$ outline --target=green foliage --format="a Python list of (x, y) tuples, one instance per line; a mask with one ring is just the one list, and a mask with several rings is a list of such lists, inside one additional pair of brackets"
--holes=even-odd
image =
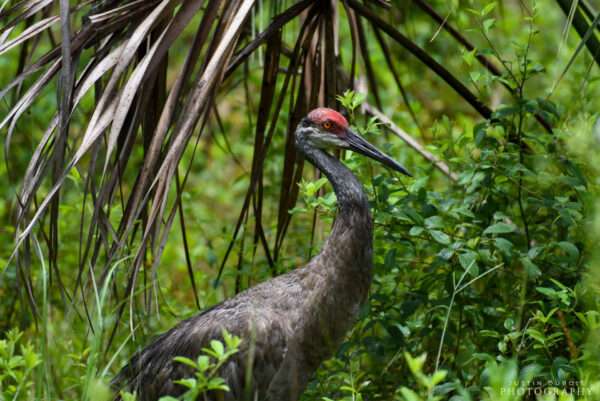
[(310, 210), (318, 210), (328, 214), (333, 215), (337, 203), (336, 202), (335, 196), (332, 192), (328, 192), (325, 196), (319, 196), (319, 193), (328, 182), (327, 177), (323, 177), (315, 181), (308, 181), (302, 180), (299, 185), (303, 203), (306, 207), (298, 206), (289, 211), (293, 214), (306, 213)]
[(499, 364), (494, 361), (488, 362), (482, 375), (487, 379), (486, 394), (485, 400), (496, 401), (518, 401), (522, 399), (530, 382), (535, 377), (537, 368), (534, 366), (523, 369), (520, 373), (516, 360), (507, 360)]
[(338, 95), (337, 98), (341, 105), (343, 107), (350, 112), (352, 117), (354, 117), (354, 113), (359, 106), (366, 100), (366, 95), (361, 93), (357, 93), (352, 90), (346, 90), (342, 95)]
[(31, 399), (32, 395), (33, 379), (33, 372), (42, 362), (41, 355), (35, 352), (33, 345), (29, 342), (23, 343), (22, 339), (23, 333), (16, 329), (12, 329), (6, 333), (6, 338), (0, 339), (0, 400), (26, 400)]
[(194, 373), (194, 377), (186, 378), (175, 382), (187, 388), (186, 392), (177, 398), (169, 396), (161, 397), (159, 401), (173, 401), (177, 400), (190, 401), (194, 401), (210, 392), (217, 391), (229, 391), (229, 388), (221, 377), (218, 377), (219, 370), (232, 356), (238, 352), (241, 339), (232, 335), (226, 331), (222, 332), (224, 343), (217, 340), (210, 341), (210, 348), (203, 348), (203, 354), (199, 356), (195, 361), (185, 357), (175, 357), (174, 360), (179, 363), (186, 365), (193, 369)]
[[(580, 375), (578, 353), (585, 336), (578, 315), (585, 312), (577, 282), (584, 269), (582, 251), (585, 240), (585, 199), (589, 184), (580, 164), (565, 158), (565, 148), (556, 138), (535, 126), (536, 115), (544, 115), (555, 120), (561, 118), (556, 105), (547, 100), (527, 99), (524, 92), (518, 92), (512, 104), (498, 108), (492, 120), (481, 123), (454, 139), (445, 150), (457, 172), (459, 189), (431, 190), (432, 180), (422, 173), (406, 187), (396, 178), (385, 174), (362, 178), (371, 181), (376, 227), (376, 260), (375, 283), (368, 312), (344, 347), (345, 352), (338, 355), (342, 363), (334, 366), (344, 367), (349, 359), (362, 361), (358, 370), (373, 390), (367, 398), (386, 400), (397, 392), (403, 400), (440, 399), (461, 399), (520, 400), (524, 392), (553, 388), (570, 395), (569, 390), (590, 388)], [(516, 88), (522, 88), (538, 69), (528, 58), (527, 52), (520, 47), (514, 62), (520, 69), (509, 71), (504, 79)], [(395, 387), (396, 377), (407, 377), (407, 370), (413, 374), (415, 391), (408, 386)], [(437, 360), (427, 369), (424, 356), (412, 359), (410, 353), (437, 352)], [(318, 378), (332, 385), (320, 385), (335, 394), (337, 379), (328, 379), (329, 367)], [(406, 366), (395, 356), (399, 349), (408, 350)], [(357, 108), (354, 98), (347, 92), (342, 103)], [(472, 53), (464, 58), (470, 65), (474, 57)], [(486, 8), (481, 13), (488, 14), (493, 8)], [(493, 24), (487, 23), (486, 35)]]
[(443, 397), (439, 395), (434, 395), (435, 388), (445, 379), (447, 372), (442, 370), (437, 371), (430, 375), (425, 374), (423, 371), (424, 364), (426, 360), (426, 353), (414, 359), (410, 354), (405, 353), (406, 362), (411, 372), (416, 380), (419, 387), (421, 387), (426, 395), (423, 397), (419, 396), (416, 392), (406, 387), (402, 387), (399, 389), (403, 401), (438, 401), (443, 399)]
[[(193, 373), (193, 376), (176, 381), (179, 384), (187, 389), (182, 395), (176, 398), (171, 396), (162, 396), (159, 401), (195, 401), (199, 399), (203, 399), (209, 394), (214, 394), (214, 392), (226, 392), (230, 390), (223, 379), (217, 375), (221, 367), (229, 361), (231, 357), (237, 353), (242, 340), (238, 337), (231, 334), (224, 329), (222, 333), (223, 341), (215, 340), (210, 341), (210, 348), (203, 348), (202, 354), (198, 356), (196, 360), (179, 356), (174, 358), (175, 362), (180, 363), (189, 367)], [(120, 394), (124, 401), (136, 401), (136, 395), (122, 390)]]

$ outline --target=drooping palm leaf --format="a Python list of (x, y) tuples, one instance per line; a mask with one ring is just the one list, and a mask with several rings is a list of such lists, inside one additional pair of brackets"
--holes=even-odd
[(600, 13), (594, 14), (590, 6), (585, 1), (577, 2), (572, 2), (569, 0), (557, 0), (562, 10), (567, 16), (567, 25), (572, 24), (582, 40), (581, 41), (555, 83), (552, 89), (553, 91), (566, 74), (576, 58), (584, 47), (587, 47), (596, 65), (600, 66), (600, 42), (597, 35), (600, 25)]
[(582, 40), (582, 42), (588, 49), (595, 61), (597, 65), (600, 65), (600, 41), (597, 36), (598, 28), (597, 23), (593, 22), (599, 17), (594, 12), (589, 4), (584, 0), (573, 1), (569, 0), (557, 0), (558, 4), (569, 20)]

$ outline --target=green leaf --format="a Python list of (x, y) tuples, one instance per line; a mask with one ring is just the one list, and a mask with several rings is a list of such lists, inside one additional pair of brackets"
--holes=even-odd
[(483, 28), (485, 33), (488, 34), (490, 30), (494, 25), (495, 23), (495, 19), (493, 18), (488, 18), (490, 19), (485, 19), (483, 22)]
[(447, 371), (443, 370), (439, 370), (435, 372), (434, 372), (431, 378), (431, 381), (433, 385), (436, 385), (440, 383), (445, 379), (447, 375)]
[(424, 230), (424, 228), (420, 226), (413, 226), (409, 231), (409, 235), (412, 236), (418, 236), (422, 234)]
[(41, 361), (40, 356), (34, 351), (33, 347), (29, 346), (22, 346), (21, 349), (23, 356), (26, 369), (30, 370), (37, 366)]
[(422, 371), (423, 366), (426, 360), (426, 353), (424, 353), (417, 357), (413, 357), (407, 352), (405, 352), (404, 355), (408, 366), (412, 373), (416, 375), (421, 373)]
[(406, 326), (399, 323), (395, 323), (394, 326), (401, 332), (404, 337), (409, 337), (411, 332), (410, 333), (410, 328)]
[(448, 235), (441, 231), (437, 230), (430, 230), (429, 232), (435, 241), (441, 244), (447, 245), (451, 243), (451, 239)]
[(424, 225), (424, 220), (422, 216), (413, 209), (411, 208), (407, 208), (402, 211), (416, 224), (419, 225)]
[(357, 93), (351, 90), (346, 90), (343, 94), (336, 97), (340, 102), (344, 108), (348, 109), (349, 111), (353, 111), (359, 106), (363, 103), (366, 98), (366, 95), (362, 93)]
[(534, 246), (527, 252), (527, 256), (532, 260), (536, 259), (544, 249), (544, 246)]
[[(109, 401), (113, 399), (113, 395), (112, 392), (107, 384), (103, 382), (99, 379), (93, 379), (88, 390), (88, 395), (89, 399), (96, 401)], [(0, 394), (0, 400), (1, 398), (1, 392)]]
[(476, 262), (478, 257), (478, 254), (474, 252), (468, 251), (468, 252), (460, 254), (459, 257), (459, 262), (463, 268), (463, 269), (467, 270), (468, 269), (471, 274), (477, 270), (476, 266)]
[(557, 293), (554, 289), (545, 287), (536, 287), (536, 291), (540, 292), (541, 294), (545, 295), (549, 298), (553, 299), (557, 298)]
[(492, 2), (488, 4), (482, 9), (482, 10), (480, 14), (483, 18), (485, 16), (494, 10), (496, 6), (496, 2)]
[(181, 356), (177, 356), (172, 359), (175, 361), (184, 364), (193, 368), (196, 368), (196, 363), (192, 360), (186, 357)]
[(210, 359), (207, 355), (202, 355), (198, 357), (197, 362), (197, 368), (200, 372), (204, 372), (208, 370), (210, 366)]
[(216, 340), (211, 340), (210, 344), (212, 349), (213, 349), (218, 356), (223, 356), (224, 354), (224, 347), (222, 343), (220, 341)]
[(494, 240), (495, 245), (497, 249), (499, 249), (504, 256), (511, 256), (512, 252), (513, 246), (512, 242), (501, 237), (496, 237)]
[(476, 51), (478, 50), (474, 49), (472, 51), (466, 52), (466, 51), (462, 53), (462, 55), (463, 59), (468, 66), (471, 66), (473, 63), (475, 59)]
[(508, 107), (504, 107), (497, 110), (492, 114), (492, 117), (495, 118), (499, 119), (509, 117), (518, 114), (520, 110), (519, 107), (514, 106), (510, 106)]
[[(122, 401), (136, 401), (136, 395), (125, 391), (122, 391), (118, 394), (120, 394)], [(170, 396), (160, 397), (159, 401), (171, 401), (176, 400), (176, 399)]]
[(562, 250), (568, 255), (569, 259), (572, 263), (576, 263), (579, 258), (579, 254), (580, 256), (579, 250), (575, 245), (571, 243), (566, 241), (564, 241), (557, 243), (561, 250)]
[(475, 83), (477, 83), (481, 77), (481, 73), (477, 71), (473, 71), (469, 73), (471, 80)]
[(443, 219), (439, 216), (435, 215), (437, 216), (432, 216), (425, 219), (425, 226), (429, 229), (438, 228), (442, 228), (444, 227), (444, 223)]
[(229, 387), (225, 384), (224, 378), (217, 377), (209, 380), (207, 384), (207, 388), (210, 390), (220, 390), (229, 391)]
[(190, 389), (198, 387), (197, 386), (197, 380), (194, 378), (186, 378), (178, 380), (177, 380), (174, 382)]
[(513, 318), (507, 318), (506, 320), (505, 318), (504, 324), (503, 324), (506, 330), (511, 331), (515, 328), (515, 322)]
[(538, 266), (529, 259), (529, 257), (522, 257), (520, 260), (529, 278), (534, 279), (540, 276), (542, 273)]
[(488, 227), (484, 230), (484, 234), (502, 234), (511, 233), (515, 231), (516, 231), (516, 226), (512, 224), (502, 223), (497, 223)]
[(526, 331), (527, 335), (542, 344), (546, 344), (546, 337), (539, 331), (533, 328), (528, 328)]
[(482, 330), (478, 333), (483, 337), (488, 337), (497, 338), (500, 336), (498, 332), (493, 330), (484, 330), (486, 329)]
[(412, 390), (408, 388), (404, 387), (403, 386), (400, 390), (404, 399), (407, 401), (422, 401), (422, 399)]
[(384, 260), (384, 264), (387, 269), (391, 269), (395, 266), (396, 254), (396, 248), (391, 248), (386, 254)]
[(455, 253), (453, 249), (449, 248), (443, 248), (438, 254), (439, 257), (444, 260), (449, 260), (453, 257)]

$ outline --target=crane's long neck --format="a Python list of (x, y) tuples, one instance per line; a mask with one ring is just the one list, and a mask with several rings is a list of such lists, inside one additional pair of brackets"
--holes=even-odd
[(372, 220), (369, 208), (368, 200), (362, 185), (350, 170), (342, 163), (322, 150), (309, 146), (304, 146), (302, 150), (308, 160), (324, 173), (332, 184), (337, 198), (338, 206), (338, 211), (331, 234), (327, 240), (319, 256), (325, 263), (327, 267), (352, 274), (358, 274), (363, 277), (354, 276), (353, 280), (361, 281), (368, 287), (371, 277), (372, 255)]

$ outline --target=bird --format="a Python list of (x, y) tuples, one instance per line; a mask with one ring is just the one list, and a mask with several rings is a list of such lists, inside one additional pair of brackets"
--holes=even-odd
[(139, 401), (154, 401), (165, 395), (178, 396), (185, 392), (185, 388), (175, 381), (194, 375), (188, 366), (172, 360), (176, 355), (196, 359), (211, 340), (222, 339), (224, 330), (243, 339), (238, 352), (221, 367), (219, 373), (231, 391), (220, 393), (215, 399), (230, 401), (298, 401), (313, 374), (323, 361), (331, 357), (357, 319), (361, 306), (366, 302), (372, 278), (373, 226), (368, 199), (359, 180), (340, 160), (329, 153), (330, 149), (346, 149), (368, 157), (398, 172), (411, 176), (405, 168), (354, 132), (343, 115), (334, 109), (322, 107), (310, 111), (299, 123), (295, 131), (295, 145), (300, 154), (325, 175), (332, 185), (337, 199), (337, 211), (330, 235), (326, 240), (320, 252), (305, 265), (250, 288), (225, 301), (181, 322), (157, 338), (148, 346), (134, 355), (113, 380), (113, 388), (135, 392)]

